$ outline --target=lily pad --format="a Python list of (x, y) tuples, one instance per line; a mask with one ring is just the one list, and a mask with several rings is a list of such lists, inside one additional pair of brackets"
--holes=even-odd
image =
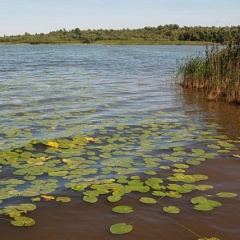
[(83, 199), (85, 202), (94, 203), (98, 201), (98, 198), (96, 196), (90, 195), (88, 196), (84, 196)]
[(34, 202), (40, 202), (41, 201), (41, 197), (34, 197), (36, 198), (31, 198), (31, 201)]
[(207, 204), (215, 208), (216, 207), (218, 207), (222, 206), (222, 203), (219, 202), (214, 200), (208, 200)]
[(14, 220), (11, 221), (11, 223), (12, 225), (21, 227), (22, 226), (33, 226), (35, 224), (35, 220), (34, 219), (23, 216), (17, 216), (19, 217), (15, 217)]
[(186, 185), (188, 184), (183, 185), (173, 184), (168, 184), (167, 187), (169, 189), (175, 191), (179, 193), (187, 193), (192, 191), (193, 189), (191, 185)]
[(206, 146), (213, 149), (220, 149), (221, 147), (217, 145), (213, 144), (210, 144)]
[(110, 228), (110, 232), (114, 234), (126, 234), (132, 231), (133, 228), (132, 225), (128, 225), (125, 223), (119, 223), (112, 225)]
[(208, 199), (206, 197), (200, 196), (199, 197), (195, 197), (191, 199), (191, 202), (194, 204), (203, 204), (207, 203)]
[(36, 176), (27, 175), (23, 177), (25, 178), (23, 179), (31, 181), (36, 179)]
[(154, 204), (158, 202), (155, 200), (155, 199), (147, 197), (141, 197), (139, 200), (140, 202), (148, 204)]
[(225, 198), (230, 198), (237, 197), (237, 194), (236, 193), (228, 192), (220, 192), (216, 194), (218, 197)]
[(213, 189), (213, 186), (211, 185), (198, 185), (197, 184), (196, 189), (200, 191), (205, 191), (211, 189)]
[(187, 160), (186, 163), (188, 163), (188, 164), (196, 166), (201, 164), (201, 161), (200, 161), (193, 159), (189, 159), (191, 160)]
[(198, 204), (194, 206), (195, 211), (196, 210), (203, 211), (210, 211), (214, 209), (212, 206), (205, 204)]
[(72, 189), (75, 191), (82, 191), (90, 185), (88, 184), (81, 183), (83, 184), (78, 184), (73, 186)]
[(153, 190), (152, 195), (162, 197), (166, 196), (166, 193), (161, 191), (154, 191)]
[(220, 207), (222, 204), (219, 202), (214, 200), (210, 200), (205, 197), (201, 196), (193, 198), (192, 197), (191, 201), (194, 205), (194, 209), (202, 211), (208, 211), (212, 210), (217, 207)]
[(121, 200), (121, 196), (119, 195), (114, 195), (112, 196), (108, 196), (108, 198), (107, 198), (109, 202), (117, 202)]
[(118, 213), (130, 213), (134, 211), (133, 208), (133, 207), (125, 205), (121, 205), (123, 206), (118, 206), (113, 208), (112, 211)]
[(169, 191), (171, 192), (167, 192), (166, 195), (167, 196), (171, 198), (181, 198), (182, 196), (179, 192), (173, 191)]
[(189, 168), (189, 165), (185, 164), (173, 164), (173, 167), (181, 169), (185, 169)]
[(64, 202), (64, 203), (72, 201), (71, 200), (71, 198), (69, 197), (57, 197), (56, 200), (58, 202)]
[(27, 204), (20, 204), (17, 208), (17, 209), (22, 211), (26, 213), (26, 212), (35, 210), (36, 209), (36, 205), (29, 203), (25, 203)]
[(180, 209), (174, 206), (169, 206), (167, 207), (163, 207), (163, 209), (164, 211), (169, 213), (176, 214), (180, 212)]
[(157, 173), (155, 171), (149, 170), (145, 170), (144, 173), (148, 175), (156, 175)]

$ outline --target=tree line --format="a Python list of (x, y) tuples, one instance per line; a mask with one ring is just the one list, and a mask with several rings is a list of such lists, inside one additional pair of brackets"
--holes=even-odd
[(200, 26), (190, 27), (186, 26), (182, 27), (176, 24), (168, 24), (166, 25), (160, 25), (156, 27), (146, 27), (138, 29), (126, 29), (116, 30), (112, 29), (84, 30), (77, 28), (67, 31), (66, 29), (62, 29), (44, 34), (45, 33), (40, 33), (32, 34), (26, 33), (22, 35), (6, 36), (0, 37), (0, 43), (17, 43), (40, 44), (65, 43), (81, 43), (85, 44), (92, 43), (114, 41), (135, 41), (136, 43), (140, 42), (149, 41), (159, 42), (166, 41), (172, 42), (176, 41), (190, 41), (209, 42), (223, 44), (230, 40), (232, 41), (240, 39), (240, 25), (228, 27), (204, 27)]

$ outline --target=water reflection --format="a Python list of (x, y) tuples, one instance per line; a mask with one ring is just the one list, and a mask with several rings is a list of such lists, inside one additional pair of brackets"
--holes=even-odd
[(190, 115), (194, 115), (198, 116), (200, 121), (204, 121), (212, 123), (218, 123), (221, 127), (221, 132), (226, 135), (231, 139), (235, 139), (240, 137), (240, 109), (239, 105), (229, 104), (223, 101), (208, 101), (206, 94), (200, 91), (183, 90), (185, 91), (181, 91), (185, 101), (185, 106), (190, 107), (191, 105), (192, 109), (185, 112)]

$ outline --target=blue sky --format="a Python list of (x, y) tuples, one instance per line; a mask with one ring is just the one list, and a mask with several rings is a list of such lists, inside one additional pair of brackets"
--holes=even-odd
[(154, 27), (167, 24), (177, 24), (181, 26), (223, 26), (240, 25), (240, 0), (64, 0), (0, 0), (0, 36), (7, 35), (12, 35), (23, 34), (27, 32), (32, 34), (41, 32), (46, 33), (64, 28), (70, 30), (77, 27), (81, 29), (117, 29), (128, 28), (132, 29), (150, 26)]

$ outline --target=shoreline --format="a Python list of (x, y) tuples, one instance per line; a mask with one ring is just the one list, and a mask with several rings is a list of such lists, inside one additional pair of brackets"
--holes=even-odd
[(125, 46), (129, 45), (136, 46), (142, 46), (140, 45), (147, 46), (145, 45), (154, 46), (158, 46), (177, 45), (182, 46), (180, 45), (198, 46), (215, 45), (217, 44), (212, 42), (192, 41), (144, 41), (146, 42), (140, 41), (133, 41), (135, 42), (127, 41), (98, 41), (90, 43), (72, 42), (62, 42), (40, 43), (42, 42), (37, 43), (15, 42), (0, 42), (0, 45), (110, 45), (108, 46), (121, 45)]

